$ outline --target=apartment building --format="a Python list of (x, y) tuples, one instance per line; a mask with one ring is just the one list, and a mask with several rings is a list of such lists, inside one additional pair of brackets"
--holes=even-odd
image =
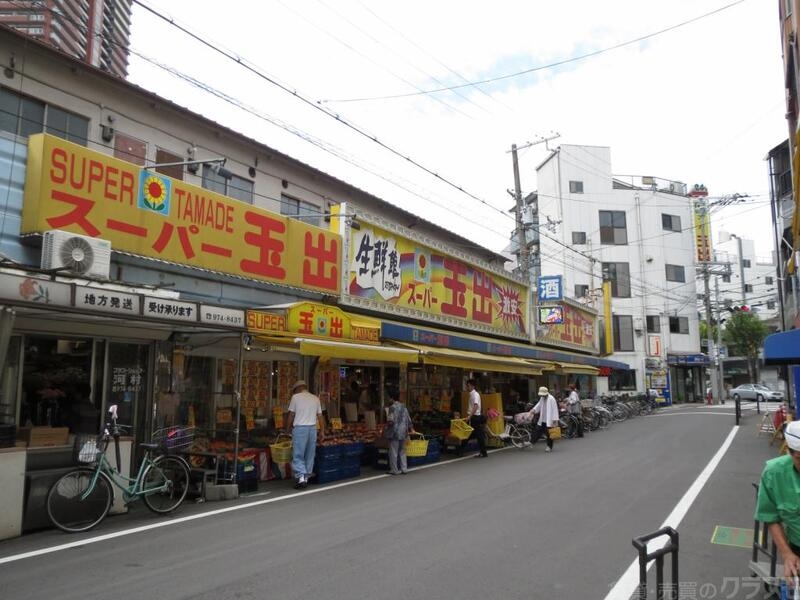
[(650, 388), (659, 389), (664, 396), (675, 401), (695, 401), (704, 397), (706, 356), (700, 353), (698, 318), (696, 306), (694, 217), (686, 184), (650, 176), (613, 176), (610, 147), (561, 145), (537, 167), (538, 188), (535, 197), (538, 211), (541, 277), (561, 275), (565, 295), (577, 301), (598, 307), (603, 318), (602, 290), (604, 277), (610, 282), (610, 340), (601, 339), (601, 349), (608, 343), (613, 359), (626, 364), (629, 368), (612, 371), (606, 381), (610, 392), (640, 391)]
[(132, 0), (54, 0), (47, 2), (28, 0), (4, 1), (0, 2), (0, 22), (36, 39), (45, 42), (74, 57), (114, 75), (125, 77), (127, 73)]

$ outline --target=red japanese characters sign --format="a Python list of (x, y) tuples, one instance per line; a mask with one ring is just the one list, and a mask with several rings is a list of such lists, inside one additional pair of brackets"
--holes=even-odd
[(367, 305), (378, 310), (454, 325), (473, 330), (528, 339), (528, 291), (524, 285), (499, 272), (480, 267), (440, 250), (421, 244), (390, 231), (362, 224), (360, 230), (351, 230), (347, 288), (342, 298), (345, 303), (362, 306)]
[(551, 344), (561, 347), (596, 352), (598, 347), (594, 330), (596, 318), (596, 314), (592, 312), (572, 305), (566, 302), (562, 302), (562, 322), (542, 323), (537, 330), (537, 341), (543, 344)]
[(237, 276), (334, 294), (340, 291), (341, 238), (338, 234), (282, 216), (85, 148), (46, 134), (37, 134), (29, 138), (27, 171), (21, 233), (37, 233), (57, 229), (109, 240), (114, 250)]

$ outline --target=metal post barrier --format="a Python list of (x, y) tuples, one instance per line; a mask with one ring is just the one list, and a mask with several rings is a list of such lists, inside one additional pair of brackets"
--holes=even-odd
[[(647, 600), (647, 576), (648, 562), (656, 560), (656, 588), (657, 600), (677, 600), (678, 596), (679, 577), (678, 572), (678, 561), (679, 539), (678, 532), (667, 525), (655, 532), (633, 539), (632, 543), (639, 553), (639, 562), (640, 582), (638, 588), (638, 600)], [(647, 553), (647, 542), (663, 535), (669, 536), (669, 542), (662, 548), (651, 553)], [(671, 554), (671, 582), (668, 589), (664, 582), (664, 558), (666, 554)], [(665, 594), (669, 588), (669, 595)]]
[(735, 423), (737, 426), (740, 424), (741, 416), (741, 403), (740, 399), (737, 397), (735, 399)]

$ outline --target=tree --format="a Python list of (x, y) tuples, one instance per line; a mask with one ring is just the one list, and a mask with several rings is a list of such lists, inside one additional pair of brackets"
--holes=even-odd
[(723, 333), (723, 339), (727, 345), (737, 348), (736, 354), (747, 358), (748, 370), (750, 381), (757, 382), (756, 361), (764, 340), (768, 333), (768, 328), (757, 316), (748, 311), (734, 310), (728, 318)]

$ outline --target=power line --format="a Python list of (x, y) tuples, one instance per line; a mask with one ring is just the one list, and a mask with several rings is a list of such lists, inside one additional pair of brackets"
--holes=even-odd
[(540, 71), (550, 69), (597, 56), (646, 40), (683, 27), (721, 12), (746, 1), (747, 0), (738, 0), (729, 4), (699, 16), (634, 39), (605, 48), (538, 67), (531, 68), (504, 75), (457, 85), (438, 88), (421, 92), (357, 98), (326, 100), (328, 102), (345, 103), (395, 99), (454, 90), (470, 86), (476, 86), (518, 77)]

